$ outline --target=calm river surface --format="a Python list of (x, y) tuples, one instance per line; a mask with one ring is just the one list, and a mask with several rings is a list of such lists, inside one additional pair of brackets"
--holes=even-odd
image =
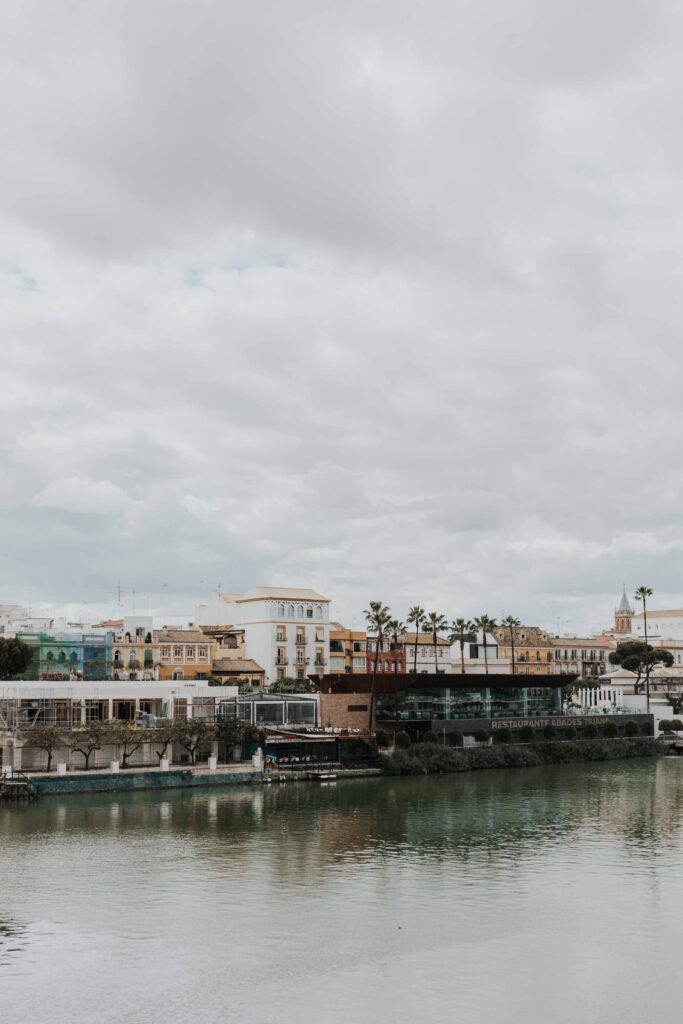
[(13, 1024), (103, 1022), (122, 1024), (285, 1024), (323, 1024), (440, 1022), (642, 1024), (681, 1018), (679, 970), (683, 951), (683, 758), (427, 778), (360, 780), (320, 786), (304, 783), (229, 791), (45, 799), (35, 806), (0, 809), (0, 1019)]

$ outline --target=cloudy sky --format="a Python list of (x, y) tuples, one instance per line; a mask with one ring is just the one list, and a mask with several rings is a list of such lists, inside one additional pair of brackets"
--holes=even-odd
[(124, 605), (183, 613), (217, 586), (238, 591), (256, 583), (311, 585), (331, 596), (337, 616), (359, 623), (368, 600), (381, 597), (400, 615), (416, 600), (447, 615), (513, 612), (526, 621), (570, 632), (607, 626), (622, 585), (651, 584), (661, 606), (683, 602), (681, 367), (683, 233), (680, 46), (683, 10), (669, 0), (421, 0), (277, 0), (4, 1), (1, 28), (0, 263), (0, 600), (113, 609), (120, 578)]

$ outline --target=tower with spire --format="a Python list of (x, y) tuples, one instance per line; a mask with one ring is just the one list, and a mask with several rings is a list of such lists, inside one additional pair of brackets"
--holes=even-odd
[(615, 626), (614, 630), (615, 634), (628, 635), (632, 634), (632, 620), (634, 612), (629, 603), (626, 593), (625, 584), (624, 585), (621, 600), (618, 607), (615, 610)]

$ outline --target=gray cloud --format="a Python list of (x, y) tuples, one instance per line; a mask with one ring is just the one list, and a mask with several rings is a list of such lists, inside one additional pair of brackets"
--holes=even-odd
[(204, 0), (82, 5), (6, 3), (0, 42), (4, 75), (0, 121), (9, 156), (0, 164), (1, 302), (0, 515), (5, 543), (0, 579), (4, 600), (89, 602), (107, 611), (119, 577), (156, 607), (190, 608), (218, 580), (233, 590), (258, 582), (308, 583), (328, 592), (349, 621), (376, 595), (402, 611), (417, 600), (457, 613), (514, 611), (528, 621), (585, 628), (604, 626), (622, 581), (651, 583), (662, 602), (682, 601), (679, 457), (681, 149), (677, 125), (683, 80), (673, 42), (681, 15), (674, 3), (603, 0), (562, 9), (536, 0), (316, 5), (309, 0), (241, 6)]

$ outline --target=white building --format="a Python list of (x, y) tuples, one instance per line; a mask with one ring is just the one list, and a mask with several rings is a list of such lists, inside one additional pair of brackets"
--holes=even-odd
[[(451, 663), (451, 646), (449, 641), (442, 637), (437, 637), (436, 652), (432, 633), (408, 633), (402, 638), (405, 646), (406, 662), (406, 671), (411, 674), (415, 671), (421, 674), (430, 673), (449, 674), (453, 671)], [(374, 650), (369, 637), (368, 642), (368, 650), (370, 654)]]
[(329, 599), (310, 589), (257, 586), (242, 595), (219, 593), (212, 595), (210, 603), (196, 608), (195, 620), (198, 624), (218, 626), (229, 625), (243, 629), (245, 641), (245, 656), (264, 668), (266, 686), (285, 677), (303, 680), (312, 674), (324, 674), (329, 671)]
[[(683, 610), (679, 609), (667, 610), (647, 610), (647, 625), (648, 641), (655, 646), (669, 647), (669, 643), (683, 645)], [(645, 639), (645, 630), (644, 613), (633, 614), (632, 623), (632, 634), (636, 639)]]
[(486, 637), (486, 649), (485, 651), (483, 632), (479, 631), (474, 639), (465, 641), (463, 650), (461, 653), (460, 643), (456, 641), (451, 647), (451, 664), (453, 673), (462, 672), (463, 662), (463, 654), (465, 674), (483, 674), (487, 672), (491, 674), (509, 674), (511, 669), (510, 659), (499, 656), (499, 648), (497, 640), (489, 633)]

